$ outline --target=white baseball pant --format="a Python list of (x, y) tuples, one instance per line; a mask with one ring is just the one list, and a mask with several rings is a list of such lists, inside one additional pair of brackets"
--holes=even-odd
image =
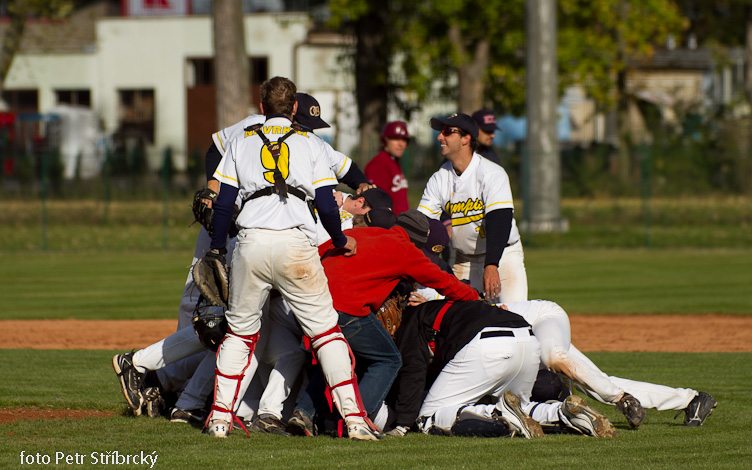
[(305, 334), (309, 336), (336, 405), (347, 422), (364, 421), (365, 412), (360, 407), (357, 384), (353, 382), (353, 375), (349, 347), (337, 324), (337, 314), (333, 307), (326, 278), (317, 250), (302, 231), (295, 229), (279, 230), (245, 229), (240, 232), (236, 249), (231, 262), (230, 309), (227, 313), (229, 331), (219, 349), (217, 357), (217, 377), (211, 419), (230, 421), (239, 397), (243, 396), (252, 377), (251, 359), (260, 328), (261, 310), (271, 288), (276, 288), (287, 302)]
[[(444, 429), (450, 429), (455, 420), (459, 409), (469, 405), (473, 405), (486, 395), (492, 395), (498, 399), (507, 389), (519, 396), (523, 405), (529, 403), (533, 385), (536, 379), (540, 357), (540, 346), (535, 337), (529, 334), (529, 328), (507, 328), (489, 327), (482, 330), (455, 355), (444, 367), (430, 389), (420, 409), (419, 417), (430, 418), (423, 431), (427, 432), (431, 425)], [(488, 336), (497, 331), (511, 331), (515, 336)]]

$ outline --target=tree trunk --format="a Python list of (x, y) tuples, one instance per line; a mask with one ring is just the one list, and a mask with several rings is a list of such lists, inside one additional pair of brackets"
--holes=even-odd
[(20, 46), (24, 31), (27, 17), (29, 12), (29, 2), (26, 0), (14, 0), (8, 6), (8, 12), (11, 17), (10, 23), (4, 34), (2, 45), (2, 50), (0, 50), (0, 94), (4, 88), (4, 82), (11, 67), (14, 57)]
[(388, 84), (391, 52), (391, 44), (388, 37), (387, 12), (385, 8), (379, 7), (384, 3), (370, 0), (372, 6), (370, 12), (357, 20), (355, 27), (357, 41), (355, 59), (356, 95), (358, 110), (360, 133), (359, 156), (360, 164), (364, 166), (380, 149), (380, 132), (387, 119)]
[(242, 5), (239, 0), (214, 0), (212, 8), (215, 58), (214, 56), (215, 87), (217, 118), (217, 128), (222, 129), (239, 121), (249, 114), (250, 96), (250, 82), (249, 63), (245, 48), (245, 40)]
[(458, 24), (454, 21), (450, 26), (448, 36), (453, 48), (460, 58), (460, 62), (457, 67), (458, 79), (458, 108), (460, 112), (470, 114), (484, 106), (484, 94), (485, 76), (489, 65), (490, 47), (489, 41), (485, 38), (480, 40), (476, 43), (471, 59), (463, 44), (463, 38)]
[[(627, 88), (627, 72), (626, 67), (618, 71), (617, 76), (616, 84), (617, 100), (617, 109), (616, 113), (618, 138), (617, 161), (617, 171), (618, 179), (625, 189), (630, 184), (631, 162), (631, 127), (629, 117), (629, 98)], [(626, 64), (626, 42), (623, 31), (617, 28), (618, 60), (622, 63)], [(629, 2), (623, 1), (618, 4), (618, 12), (623, 22), (627, 21), (630, 7)]]

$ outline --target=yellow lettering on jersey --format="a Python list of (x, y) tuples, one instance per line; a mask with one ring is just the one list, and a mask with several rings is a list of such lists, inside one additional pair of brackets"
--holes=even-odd
[(451, 201), (446, 204), (445, 209), (449, 214), (460, 214), (466, 215), (470, 212), (479, 211), (483, 211), (485, 208), (483, 201), (479, 199), (475, 199), (475, 200), (468, 198), (467, 201), (452, 203)]
[(255, 130), (251, 130), (253, 131), (245, 131), (244, 134), (244, 138), (250, 137), (255, 135), (257, 134)]
[[(274, 183), (274, 174), (275, 164), (274, 159), (270, 151), (265, 144), (261, 149), (261, 160), (263, 167), (271, 171), (263, 172), (265, 180), (271, 183)], [(285, 141), (280, 144), (273, 142), (269, 145), (280, 145), (280, 155), (276, 166), (278, 167), (283, 178), (286, 179), (289, 174), (289, 149)]]
[(452, 226), (458, 226), (468, 224), (480, 220), (484, 218), (484, 214), (478, 214), (476, 215), (456, 218), (452, 218)]

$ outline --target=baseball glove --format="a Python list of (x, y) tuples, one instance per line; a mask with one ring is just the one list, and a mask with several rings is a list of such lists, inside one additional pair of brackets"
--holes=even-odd
[(393, 295), (386, 299), (386, 300), (375, 314), (390, 334), (393, 337), (402, 320), (402, 303), (399, 295)]
[(193, 279), (202, 295), (213, 305), (224, 308), (228, 308), (229, 288), (229, 277), (225, 259), (226, 249), (219, 250), (215, 250), (208, 251), (205, 257), (198, 260), (194, 266), (193, 271)]
[[(195, 193), (193, 200), (192, 209), (195, 220), (201, 224), (211, 236), (212, 234), (213, 205), (216, 201), (217, 193), (208, 188), (203, 188)], [(205, 201), (207, 200), (211, 201), (211, 206)]]

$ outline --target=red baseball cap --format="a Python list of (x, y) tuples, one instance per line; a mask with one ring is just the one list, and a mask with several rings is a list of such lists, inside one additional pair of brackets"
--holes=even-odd
[(385, 124), (381, 134), (382, 140), (388, 138), (399, 138), (404, 139), (409, 141), (410, 137), (408, 132), (406, 123), (402, 121), (393, 121)]

